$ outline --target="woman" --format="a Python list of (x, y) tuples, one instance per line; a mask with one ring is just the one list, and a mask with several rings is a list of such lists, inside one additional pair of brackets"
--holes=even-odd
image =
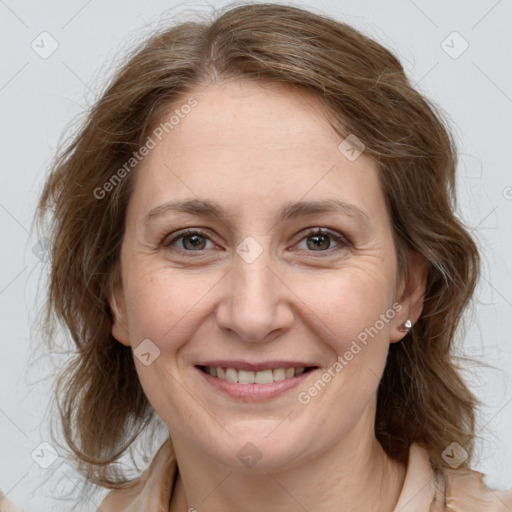
[[(398, 60), (389, 51), (347, 25), (296, 7), (257, 3), (229, 9), (211, 21), (183, 23), (151, 37), (116, 74), (79, 133), (57, 159), (39, 202), (40, 219), (51, 212), (53, 245), (47, 320), (49, 338), (56, 317), (66, 325), (77, 347), (77, 355), (62, 374), (57, 391), (65, 439), (87, 481), (112, 489), (98, 511), (177, 511), (257, 510), (502, 511), (512, 509), (512, 493), (488, 489), (473, 469), (475, 398), (461, 377), (452, 356), (452, 342), (463, 311), (470, 301), (478, 279), (479, 257), (474, 241), (453, 212), (456, 156), (452, 140), (434, 107), (411, 87)], [(128, 482), (114, 464), (146, 428), (161, 420), (170, 434), (143, 474)]]

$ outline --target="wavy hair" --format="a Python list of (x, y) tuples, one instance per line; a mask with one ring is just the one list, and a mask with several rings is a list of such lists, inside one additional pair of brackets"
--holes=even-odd
[(122, 486), (127, 480), (114, 464), (156, 417), (139, 383), (131, 350), (112, 338), (112, 313), (108, 300), (114, 283), (120, 278), (119, 265), (125, 214), (137, 166), (99, 200), (97, 192), (143, 145), (164, 114), (190, 91), (230, 78), (281, 84), (310, 94), (324, 105), (332, 125), (341, 135), (354, 134), (366, 145), (366, 153), (375, 160), (393, 227), (394, 240), (401, 277), (406, 277), (409, 249), (419, 252), (429, 264), (423, 314), (402, 342), (391, 345), (385, 370), (379, 386), (375, 430), (377, 438), (390, 457), (406, 463), (410, 445), (415, 441), (427, 449), (435, 468), (446, 466), (441, 454), (451, 442), (458, 442), (469, 454), (459, 469), (469, 469), (475, 442), (475, 412), (478, 402), (462, 378), (453, 350), (455, 335), (479, 278), (480, 256), (475, 242), (456, 214), (455, 185), (456, 151), (453, 138), (439, 109), (413, 87), (397, 57), (375, 41), (346, 24), (302, 8), (276, 4), (259, 3), (231, 6), (211, 17), (185, 21), (156, 31), (131, 53), (115, 71), (78, 130), (56, 154), (37, 207), (37, 219), (42, 223), (50, 217), (46, 232), (51, 244), (48, 295), (44, 311), (45, 335), (51, 345), (57, 323), (62, 324), (74, 343), (74, 356), (68, 360), (56, 383), (56, 396), (64, 438), (81, 473), (92, 483), (111, 488)]

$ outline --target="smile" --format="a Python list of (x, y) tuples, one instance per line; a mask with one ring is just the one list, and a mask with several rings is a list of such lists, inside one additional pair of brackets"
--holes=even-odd
[(319, 367), (307, 367), (277, 368), (258, 371), (254, 371), (212, 366), (195, 366), (200, 374), (214, 390), (237, 400), (247, 402), (251, 402), (269, 400), (285, 393), (298, 385), (311, 375)]
[(213, 377), (233, 383), (248, 384), (268, 384), (292, 378), (300, 375), (306, 371), (305, 367), (291, 368), (282, 368), (270, 369), (256, 372), (245, 370), (239, 370), (232, 368), (213, 367), (203, 366), (199, 368)]

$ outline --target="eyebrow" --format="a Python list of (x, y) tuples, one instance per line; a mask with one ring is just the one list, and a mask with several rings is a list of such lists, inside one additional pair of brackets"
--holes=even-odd
[[(337, 199), (330, 199), (319, 201), (303, 201), (288, 203), (283, 206), (279, 211), (277, 217), (277, 222), (298, 218), (304, 216), (325, 213), (339, 213), (346, 216), (352, 217), (369, 227), (372, 223), (369, 215), (353, 204)], [(188, 199), (180, 201), (169, 201), (155, 207), (145, 216), (145, 223), (150, 222), (154, 218), (169, 212), (178, 212), (207, 217), (211, 217), (221, 221), (229, 221), (236, 216), (228, 213), (223, 207), (212, 201), (205, 199)]]

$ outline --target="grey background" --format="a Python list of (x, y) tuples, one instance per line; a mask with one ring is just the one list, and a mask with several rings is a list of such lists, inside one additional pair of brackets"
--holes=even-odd
[[(86, 105), (91, 105), (116, 59), (159, 24), (190, 13), (223, 6), (226, 2), (172, 2), (160, 0), (102, 2), (95, 0), (46, 1), (0, 0), (1, 41), (0, 98), (1, 119), (0, 268), (1, 355), (0, 366), (0, 488), (24, 511), (71, 510), (70, 503), (58, 498), (64, 490), (77, 491), (78, 477), (62, 457), (45, 470), (37, 462), (37, 447), (44, 441), (50, 442), (47, 413), (53, 369), (61, 364), (63, 356), (45, 357), (34, 321), (44, 283), (40, 281), (47, 268), (43, 254), (32, 249), (39, 241), (31, 229), (36, 199), (60, 137)], [(487, 474), (486, 483), (500, 489), (512, 487), (512, 344), (509, 336), (512, 326), (512, 281), (510, 253), (512, 246), (512, 178), (511, 167), (512, 73), (510, 64), (512, 53), (512, 0), (451, 1), (397, 0), (384, 2), (354, 0), (312, 1), (295, 5), (309, 6), (355, 26), (396, 52), (419, 89), (438, 104), (448, 116), (461, 153), (458, 180), (459, 213), (478, 240), (484, 255), (483, 273), (472, 314), (468, 311), (466, 332), (461, 331), (459, 352), (497, 368), (468, 365), (465, 373), (474, 392), (484, 402), (477, 430), (480, 437), (477, 468)], [(83, 497), (84, 510), (95, 511), (104, 492)], [(53, 54), (43, 59), (30, 45), (39, 45), (40, 53), (51, 48), (52, 40), (40, 34), (46, 30), (59, 46)], [(48, 450), (41, 460), (52, 461)]]

